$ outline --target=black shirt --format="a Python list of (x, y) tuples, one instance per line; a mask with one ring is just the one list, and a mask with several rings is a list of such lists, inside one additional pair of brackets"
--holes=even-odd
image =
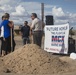
[(27, 37), (29, 37), (30, 33), (30, 28), (27, 24), (27, 26), (23, 26), (21, 29), (22, 34), (22, 38)]

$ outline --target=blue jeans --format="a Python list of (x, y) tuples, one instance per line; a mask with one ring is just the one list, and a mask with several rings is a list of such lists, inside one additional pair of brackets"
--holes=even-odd
[(31, 43), (30, 42), (30, 41), (29, 37), (23, 37), (23, 45)]

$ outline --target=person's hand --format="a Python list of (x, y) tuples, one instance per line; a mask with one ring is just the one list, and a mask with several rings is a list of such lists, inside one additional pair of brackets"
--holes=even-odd
[(13, 27), (14, 27), (14, 22), (12, 21), (10, 21)]
[(20, 32), (19, 33), (22, 37), (23, 34)]
[(11, 29), (12, 27), (13, 29), (14, 25), (13, 21), (9, 21), (9, 24), (8, 24)]
[(30, 32), (30, 36), (32, 36), (33, 35), (31, 30)]
[(4, 37), (3, 40), (4, 41), (6, 41)]

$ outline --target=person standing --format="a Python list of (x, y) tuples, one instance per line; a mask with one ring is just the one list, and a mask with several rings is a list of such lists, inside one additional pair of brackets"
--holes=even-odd
[(29, 40), (30, 32), (30, 27), (28, 26), (28, 22), (26, 21), (25, 20), (24, 25), (25, 26), (21, 27), (21, 33), (23, 41), (23, 45), (31, 43), (30, 42), (30, 38)]
[(11, 33), (10, 28), (13, 28), (13, 24), (11, 24), (9, 20), (10, 16), (8, 13), (5, 13), (4, 16), (6, 18), (2, 23), (2, 24), (4, 28), (4, 32), (5, 44), (5, 53), (6, 55), (11, 52)]
[(13, 25), (12, 29), (11, 27), (10, 29), (11, 35), (11, 51), (12, 53), (15, 49), (16, 44), (14, 38), (14, 23), (13, 21), (9, 21), (9, 23)]
[[(1, 43), (0, 56), (4, 56), (5, 54), (5, 44), (4, 31), (4, 27), (1, 22), (0, 29), (1, 29), (0, 34)], [(6, 19), (4, 18), (6, 17), (2, 16), (2, 22)]]
[(41, 47), (42, 39), (42, 31), (43, 33), (42, 26), (42, 21), (38, 18), (36, 13), (32, 13), (31, 17), (32, 21), (31, 29), (33, 32), (33, 40), (34, 44), (36, 44)]

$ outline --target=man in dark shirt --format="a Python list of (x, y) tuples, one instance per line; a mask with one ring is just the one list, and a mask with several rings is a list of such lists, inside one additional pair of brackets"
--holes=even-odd
[(21, 27), (21, 32), (23, 41), (23, 45), (30, 43), (29, 39), (30, 33), (30, 27), (28, 26), (28, 22), (26, 21), (25, 20), (24, 25), (25, 26)]

